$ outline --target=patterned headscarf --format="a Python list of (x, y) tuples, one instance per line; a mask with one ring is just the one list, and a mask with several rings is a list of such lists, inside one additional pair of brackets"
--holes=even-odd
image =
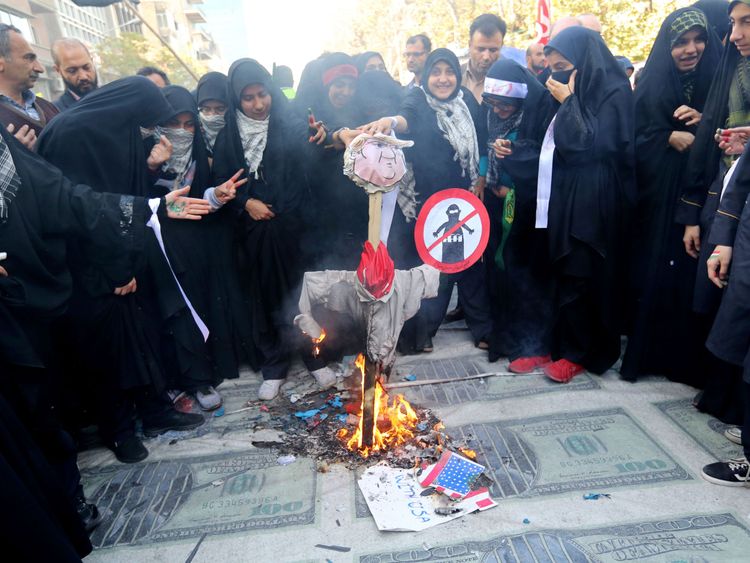
[(708, 22), (704, 13), (696, 9), (692, 10), (687, 10), (675, 19), (670, 28), (670, 48), (674, 48), (675, 44), (683, 34), (697, 26), (707, 32), (708, 26)]
[[(696, 9), (691, 9), (685, 11), (674, 20), (670, 28), (670, 49), (673, 49), (675, 45), (685, 33), (695, 28), (701, 28), (706, 36), (708, 32), (708, 22), (704, 13)], [(697, 76), (697, 69), (679, 74), (683, 92), (688, 102), (692, 100), (693, 93)]]

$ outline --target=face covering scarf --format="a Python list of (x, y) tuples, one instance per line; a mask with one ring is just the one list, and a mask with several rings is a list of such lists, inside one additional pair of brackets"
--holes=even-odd
[(201, 114), (200, 119), (202, 129), (208, 150), (212, 151), (216, 139), (219, 133), (223, 128), (225, 124), (225, 120), (224, 115), (213, 115), (205, 116)]
[(249, 118), (239, 110), (236, 110), (236, 115), (237, 123), (246, 163), (248, 168), (248, 175), (252, 173), (255, 175), (255, 179), (259, 179), (258, 169), (262, 161), (267, 139), (270, 117), (260, 121)]
[(462, 168), (462, 177), (468, 172), (473, 184), (478, 177), (479, 169), (479, 155), (476, 132), (472, 118), (467, 106), (463, 101), (463, 91), (459, 91), (458, 95), (450, 101), (440, 101), (428, 94), (426, 98), (428, 105), (436, 114), (438, 127), (455, 151), (454, 160), (459, 162)]
[(155, 134), (157, 138), (162, 135), (166, 137), (172, 145), (173, 149), (171, 157), (166, 161), (162, 167), (163, 172), (175, 173), (180, 179), (184, 176), (188, 169), (192, 158), (192, 151), (194, 135), (193, 133), (182, 128), (157, 127)]

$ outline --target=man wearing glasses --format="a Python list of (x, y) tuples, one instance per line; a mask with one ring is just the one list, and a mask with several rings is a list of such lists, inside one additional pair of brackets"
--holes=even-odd
[(425, 34), (418, 34), (408, 38), (406, 44), (404, 55), (406, 62), (408, 71), (414, 74), (413, 79), (407, 84), (406, 88), (409, 89), (420, 86), (423, 69), (428, 56), (431, 51), (431, 41)]

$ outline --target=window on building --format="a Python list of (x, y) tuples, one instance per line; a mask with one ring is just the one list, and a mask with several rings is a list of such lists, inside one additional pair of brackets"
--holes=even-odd
[(28, 19), (22, 16), (17, 15), (0, 8), (0, 22), (15, 26), (28, 41), (34, 41), (34, 37)]
[(169, 26), (169, 20), (168, 15), (164, 12), (158, 12), (157, 11), (156, 16), (158, 27), (163, 28), (168, 28)]

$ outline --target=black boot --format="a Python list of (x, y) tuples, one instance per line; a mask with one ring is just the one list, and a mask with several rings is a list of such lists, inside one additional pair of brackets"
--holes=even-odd
[(149, 452), (143, 444), (139, 437), (134, 434), (122, 441), (114, 443), (110, 449), (112, 450), (118, 460), (123, 463), (137, 463), (147, 458)]
[(179, 412), (171, 408), (167, 408), (157, 414), (143, 418), (143, 429), (145, 437), (154, 437), (169, 431), (186, 431), (195, 429), (204, 423), (205, 420), (202, 414), (186, 413)]
[(99, 511), (95, 504), (91, 503), (87, 503), (82, 493), (75, 497), (75, 507), (84, 525), (86, 532), (90, 534), (94, 529), (100, 525), (103, 520), (103, 516)]

